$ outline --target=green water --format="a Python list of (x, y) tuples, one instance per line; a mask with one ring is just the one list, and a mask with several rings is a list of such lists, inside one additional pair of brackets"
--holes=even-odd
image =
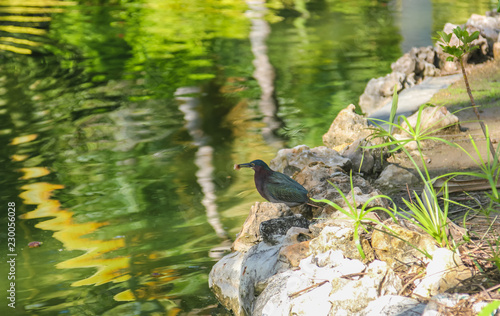
[[(253, 202), (262, 200), (254, 190), (251, 170), (233, 171), (233, 165), (259, 158), (269, 161), (280, 148), (303, 144), (317, 146), (338, 111), (359, 98), (369, 78), (383, 76), (408, 45), (408, 37), (423, 45), (431, 45), (431, 33), (441, 29), (445, 22), (463, 23), (473, 13), (482, 14), (497, 4), (493, 1), (423, 1), (416, 11), (412, 1), (350, 1), (346, 0), (268, 1), (268, 7), (249, 7), (241, 0), (52, 1), (45, 2), (35, 0), (24, 2), (7, 1), (0, 5), (0, 163), (0, 261), (0, 315), (206, 315), (223, 313), (207, 286), (208, 274), (217, 257), (217, 248), (229, 244), (239, 230)], [(426, 24), (407, 27), (408, 5)], [(8, 223), (15, 221), (15, 239), (8, 240)], [(6, 294), (15, 293), (15, 309), (10, 307)], [(15, 216), (9, 216), (9, 203), (15, 203)], [(40, 247), (29, 248), (29, 242), (42, 242)], [(13, 271), (8, 262), (15, 257)]]

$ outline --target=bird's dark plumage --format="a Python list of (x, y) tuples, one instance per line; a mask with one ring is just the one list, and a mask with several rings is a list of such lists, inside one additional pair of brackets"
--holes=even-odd
[(243, 167), (251, 168), (255, 171), (254, 178), (256, 187), (261, 196), (267, 200), (274, 203), (284, 203), (291, 207), (297, 206), (308, 202), (309, 200), (307, 195), (308, 191), (301, 185), (290, 177), (282, 173), (272, 170), (263, 160), (255, 160), (251, 162), (243, 164), (235, 165), (235, 169), (239, 169)]

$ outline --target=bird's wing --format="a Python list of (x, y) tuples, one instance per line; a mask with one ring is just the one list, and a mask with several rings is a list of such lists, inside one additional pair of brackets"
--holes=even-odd
[(307, 202), (308, 199), (307, 194), (307, 190), (294, 180), (286, 175), (279, 173), (274, 173), (268, 180), (267, 186), (269, 194), (274, 198), (281, 201)]

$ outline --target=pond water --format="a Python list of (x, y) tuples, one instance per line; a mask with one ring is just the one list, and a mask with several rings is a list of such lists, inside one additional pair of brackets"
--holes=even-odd
[[(1, 142), (0, 197), (2, 213), (0, 220), (0, 284), (4, 298), (0, 299), (0, 315), (206, 315), (223, 313), (207, 286), (208, 273), (219, 255), (218, 247), (226, 247), (238, 232), (253, 202), (262, 200), (254, 188), (252, 170), (233, 171), (233, 165), (259, 158), (269, 162), (279, 149), (304, 144), (317, 147), (337, 112), (352, 102), (356, 104), (368, 80), (389, 73), (391, 63), (412, 46), (432, 45), (431, 36), (447, 22), (462, 23), (473, 13), (483, 14), (496, 6), (496, 1), (408, 0), (391, 1), (351, 0), (268, 1), (266, 6), (258, 1), (226, 0), (17, 1), (11, 0), (0, 3), (0, 134)], [(29, 247), (29, 242), (42, 242), (38, 247)], [(6, 242), (10, 233), (16, 244)]]

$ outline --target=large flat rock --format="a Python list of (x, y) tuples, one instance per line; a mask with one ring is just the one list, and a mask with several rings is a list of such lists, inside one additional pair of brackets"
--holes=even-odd
[[(399, 95), (398, 104), (398, 108), (396, 116), (396, 123), (398, 116), (403, 115), (407, 117), (417, 111), (420, 106), (430, 101), (433, 95), (442, 89), (447, 88), (448, 86), (462, 78), (462, 74), (456, 74), (454, 75), (435, 77), (428, 77), (420, 84), (408, 89), (403, 90)], [(368, 117), (378, 119), (389, 121), (392, 104), (392, 98), (380, 108), (372, 113), (368, 113)]]

